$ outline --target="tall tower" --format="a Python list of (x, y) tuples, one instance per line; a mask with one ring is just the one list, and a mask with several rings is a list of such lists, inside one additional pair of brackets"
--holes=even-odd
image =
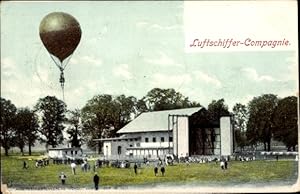
[(224, 116), (220, 118), (220, 125), (221, 143), (221, 156), (229, 156), (233, 154), (233, 129), (231, 121), (231, 117), (229, 116)]

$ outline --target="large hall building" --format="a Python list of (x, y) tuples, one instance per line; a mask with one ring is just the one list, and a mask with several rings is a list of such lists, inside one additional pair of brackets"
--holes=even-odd
[(143, 158), (154, 158), (163, 157), (168, 154), (172, 154), (177, 157), (181, 157), (199, 155), (204, 155), (227, 156), (232, 155), (233, 151), (233, 134), (232, 119), (230, 115), (222, 116), (219, 121), (215, 122), (209, 121), (206, 116), (207, 112), (205, 108), (199, 107), (194, 108), (178, 109), (173, 110), (157, 111), (143, 113), (118, 131), (119, 137), (114, 138), (96, 139), (94, 141), (102, 141), (103, 143), (102, 151), (105, 158), (110, 159)]

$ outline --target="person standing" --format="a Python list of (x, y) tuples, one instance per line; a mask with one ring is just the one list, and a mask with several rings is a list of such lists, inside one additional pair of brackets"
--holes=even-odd
[(67, 178), (65, 174), (63, 173), (65, 172), (61, 172), (61, 175), (59, 177), (61, 180), (62, 185), (66, 184), (65, 183), (66, 178)]
[(96, 170), (96, 167), (94, 163), (93, 165), (93, 172), (97, 171)]
[(224, 163), (225, 171), (227, 169), (228, 165), (228, 161), (226, 159)]
[(137, 176), (137, 164), (135, 163), (134, 167), (134, 171)]
[(225, 170), (225, 163), (223, 159), (221, 159), (220, 164), (221, 169), (224, 170)]
[(165, 172), (165, 167), (163, 166), (162, 165), (161, 170), (162, 176), (164, 176)]
[(71, 165), (72, 172), (75, 176), (76, 173), (75, 168), (76, 170), (76, 166), (75, 162), (72, 162)]
[(158, 167), (156, 165), (154, 168), (154, 173), (156, 177), (158, 172)]
[(97, 172), (96, 171), (93, 179), (95, 188), (95, 190), (98, 190), (99, 185), (99, 181), (100, 179), (98, 175), (97, 176)]
[(23, 161), (23, 169), (27, 169), (28, 168), (27, 165), (26, 161)]

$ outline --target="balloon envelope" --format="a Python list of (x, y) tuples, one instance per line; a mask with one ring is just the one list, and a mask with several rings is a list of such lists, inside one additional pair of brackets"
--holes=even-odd
[(72, 54), (78, 45), (80, 41), (81, 37), (81, 29), (79, 24), (77, 20), (72, 16), (66, 13), (60, 12), (54, 12), (49, 14), (44, 17), (40, 24), (39, 31), (40, 37), (42, 41), (48, 52), (55, 56), (62, 62), (66, 58)]

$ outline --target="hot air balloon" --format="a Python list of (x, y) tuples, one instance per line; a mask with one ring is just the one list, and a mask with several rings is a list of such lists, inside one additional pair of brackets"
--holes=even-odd
[(64, 96), (64, 81), (65, 83), (64, 75), (64, 71), (72, 55), (79, 43), (81, 38), (81, 30), (80, 25), (74, 17), (69, 14), (62, 12), (54, 12), (45, 16), (42, 20), (39, 27), (39, 34), (42, 41), (45, 47), (49, 53), (52, 59), (59, 69), (61, 73), (60, 76), (60, 81), (63, 92), (63, 98)]

